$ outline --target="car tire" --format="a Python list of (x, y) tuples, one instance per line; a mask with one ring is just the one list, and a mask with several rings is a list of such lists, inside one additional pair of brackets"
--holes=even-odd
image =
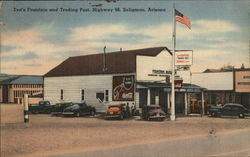
[(91, 116), (94, 116), (95, 114), (94, 110), (93, 112), (92, 110), (90, 113)]
[(239, 118), (244, 118), (244, 116), (245, 118), (244, 113), (240, 113), (239, 116)]
[(75, 115), (75, 117), (80, 117), (80, 112), (76, 112)]
[(123, 114), (122, 116), (121, 114), (120, 119), (123, 120), (124, 118)]
[(211, 115), (213, 117), (217, 117), (217, 114), (214, 112), (212, 112)]

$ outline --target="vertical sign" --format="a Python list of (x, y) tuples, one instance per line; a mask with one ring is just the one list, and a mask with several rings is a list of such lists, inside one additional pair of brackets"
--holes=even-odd
[(113, 88), (112, 93), (113, 101), (134, 101), (134, 75), (127, 75), (125, 76), (113, 76)]

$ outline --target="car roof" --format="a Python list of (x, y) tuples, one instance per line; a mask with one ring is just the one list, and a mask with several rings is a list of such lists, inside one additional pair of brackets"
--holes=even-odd
[(236, 106), (245, 107), (243, 105), (234, 103), (228, 103), (224, 105), (225, 107), (225, 105), (230, 106)]

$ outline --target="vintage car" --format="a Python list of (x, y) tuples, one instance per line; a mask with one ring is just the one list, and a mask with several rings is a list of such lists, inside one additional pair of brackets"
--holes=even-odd
[(72, 116), (79, 117), (83, 115), (90, 115), (94, 116), (96, 112), (96, 109), (94, 107), (90, 106), (89, 106), (84, 102), (82, 103), (73, 103), (73, 105), (71, 106), (69, 106), (64, 109), (62, 114), (65, 116)]
[(73, 105), (73, 103), (71, 102), (59, 102), (61, 103), (57, 103), (52, 107), (51, 111), (51, 115), (56, 115), (57, 116), (62, 115), (64, 109), (68, 107)]
[(106, 118), (104, 119), (111, 119), (118, 118), (122, 120), (123, 119), (126, 117), (130, 116), (129, 115), (128, 112), (130, 111), (126, 111), (126, 105), (122, 103), (118, 103), (120, 104), (113, 104), (109, 105), (104, 117)]
[(166, 113), (163, 111), (159, 105), (145, 105), (147, 106), (143, 106), (142, 111), (142, 116), (141, 114), (142, 119), (147, 120), (159, 120), (163, 121), (166, 117)]
[(249, 112), (243, 105), (239, 104), (229, 103), (227, 104), (226, 104), (222, 106), (211, 106), (208, 110), (209, 115), (213, 117), (230, 116), (238, 116), (239, 118), (243, 118), (246, 116), (244, 115), (249, 115)]
[(54, 105), (52, 105), (51, 106), (50, 101), (39, 101), (38, 104), (29, 104), (29, 112), (35, 114), (41, 113), (45, 113), (49, 114), (51, 111)]

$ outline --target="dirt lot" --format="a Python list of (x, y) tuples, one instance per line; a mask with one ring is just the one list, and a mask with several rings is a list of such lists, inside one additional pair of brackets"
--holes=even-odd
[(137, 117), (133, 119), (125, 120), (106, 120), (96, 117), (67, 118), (59, 117), (52, 117), (49, 115), (31, 115), (29, 124), (18, 123), (14, 124), (1, 124), (1, 157), (14, 157), (23, 156), (27, 157), (42, 156), (48, 154), (71, 152), (84, 150), (97, 149), (108, 147), (119, 146), (149, 142), (152, 142), (164, 140), (168, 140), (193, 136), (206, 135), (212, 130), (217, 134), (225, 132), (234, 131), (241, 129), (250, 129), (250, 119), (226, 118), (194, 117), (186, 117), (178, 118), (174, 122), (166, 120), (162, 122), (146, 121), (142, 121)]

